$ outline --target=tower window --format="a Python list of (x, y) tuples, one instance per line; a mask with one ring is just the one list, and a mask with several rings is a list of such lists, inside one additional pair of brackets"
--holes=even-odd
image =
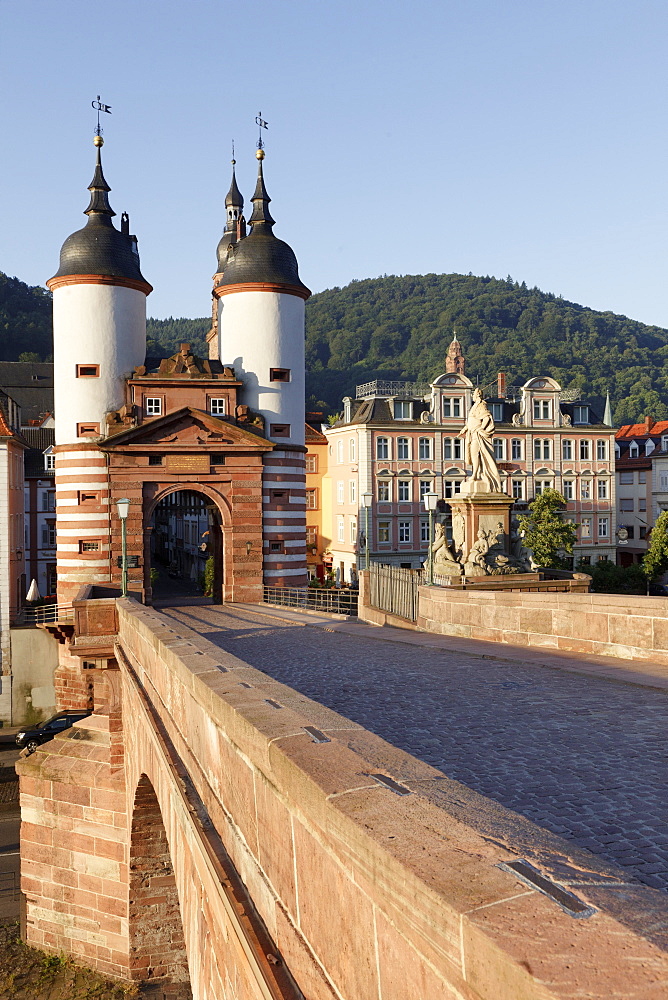
[(285, 550), (283, 541), (278, 540), (274, 541), (269, 541), (269, 551), (272, 553), (283, 553)]
[(100, 374), (100, 365), (92, 365), (76, 364), (76, 378), (97, 378)]
[(225, 454), (217, 453), (213, 453), (210, 457), (210, 464), (214, 466), (224, 465), (226, 457)]
[(144, 409), (147, 416), (156, 416), (162, 414), (162, 397), (144, 397)]
[(148, 456), (148, 466), (161, 466), (163, 463), (163, 456), (161, 455), (152, 454)]
[(99, 423), (77, 423), (77, 437), (88, 437), (99, 436), (100, 432)]
[(79, 553), (88, 553), (100, 551), (100, 539), (86, 539), (79, 541)]
[(100, 492), (79, 491), (79, 505), (96, 505), (100, 503)]
[(273, 437), (279, 437), (290, 438), (290, 424), (270, 424), (270, 435)]
[(212, 415), (220, 416), (224, 416), (226, 412), (226, 399), (224, 398), (210, 398), (209, 403), (209, 410)]
[(282, 503), (289, 502), (290, 498), (290, 492), (287, 490), (271, 490), (270, 492), (271, 500), (274, 502), (278, 502)]
[(286, 368), (270, 368), (270, 381), (290, 382), (291, 378), (291, 370)]

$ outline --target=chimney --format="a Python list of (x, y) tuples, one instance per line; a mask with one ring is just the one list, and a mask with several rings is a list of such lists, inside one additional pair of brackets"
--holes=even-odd
[(645, 416), (645, 433), (649, 434), (654, 423), (654, 418), (650, 416)]
[(500, 398), (506, 398), (506, 373), (500, 372), (497, 375), (497, 396)]

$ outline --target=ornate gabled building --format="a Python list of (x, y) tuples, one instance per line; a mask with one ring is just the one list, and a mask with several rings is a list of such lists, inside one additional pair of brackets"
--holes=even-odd
[[(454, 338), (447, 352), (446, 371), (424, 386), (379, 380), (357, 387), (356, 398), (344, 397), (342, 419), (324, 432), (329, 442), (329, 478), (331, 485), (331, 562), (342, 578), (349, 581), (364, 554), (358, 541), (367, 537), (372, 560), (416, 569), (425, 561), (429, 544), (428, 518), (423, 503), (424, 494), (434, 492), (440, 497), (447, 531), (449, 502), (459, 496), (466, 474), (465, 450), (462, 432), (472, 404), (475, 385), (465, 373), (465, 361), (460, 342)], [(565, 390), (551, 377), (533, 377), (520, 386), (507, 386), (505, 375), (500, 372), (495, 383), (485, 387), (484, 394), (495, 425), (494, 452), (503, 491), (513, 498), (515, 512), (526, 510), (526, 504), (548, 487), (561, 491), (567, 502), (566, 517), (577, 523), (578, 535), (574, 551), (574, 563), (615, 559), (616, 543), (614, 457), (614, 431), (589, 402)], [(360, 502), (365, 495), (371, 496), (371, 506), (365, 509)]]
[(58, 272), (47, 282), (54, 299), (55, 454), (58, 602), (71, 603), (83, 585), (120, 586), (121, 526), (115, 502), (128, 498), (127, 541), (129, 589), (143, 600), (151, 601), (151, 537), (157, 507), (171, 495), (198, 496), (210, 519), (205, 546), (214, 563), (213, 600), (251, 601), (261, 599), (263, 585), (298, 585), (306, 583), (304, 397), (304, 302), (310, 293), (300, 280), (293, 249), (275, 236), (263, 174), (264, 151), (258, 150), (258, 176), (248, 234), (234, 171), (226, 203), (225, 231), (219, 244), (214, 289), (215, 310), (207, 360), (195, 357), (186, 343), (171, 359), (146, 360), (146, 297), (153, 290), (141, 272), (137, 243), (125, 213), (117, 230), (101, 159), (102, 137), (96, 135), (97, 156), (85, 226), (64, 241)]

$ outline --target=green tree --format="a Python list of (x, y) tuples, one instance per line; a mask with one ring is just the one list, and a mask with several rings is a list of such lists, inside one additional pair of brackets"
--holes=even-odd
[(540, 567), (567, 569), (565, 555), (572, 555), (576, 534), (576, 526), (572, 521), (564, 519), (563, 512), (566, 507), (566, 499), (556, 490), (547, 488), (529, 504), (529, 515), (520, 515), (519, 522), (520, 529), (524, 534), (524, 545), (533, 551), (534, 560)]
[(659, 515), (651, 532), (648, 548), (643, 560), (642, 566), (646, 576), (651, 580), (657, 579), (668, 570), (668, 511), (664, 511)]
[(19, 354), (18, 359), (19, 362), (30, 363), (39, 363), (41, 359), (38, 353), (34, 352), (23, 352)]

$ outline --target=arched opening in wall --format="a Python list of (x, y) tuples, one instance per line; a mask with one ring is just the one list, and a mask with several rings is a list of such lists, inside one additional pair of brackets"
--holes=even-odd
[[(174, 872), (165, 829), (156, 794), (148, 778), (142, 774), (136, 790), (131, 828), (129, 913), (130, 965), (132, 979), (163, 987), (173, 983), (168, 992), (170, 1000), (192, 1000), (192, 996), (181, 914)], [(156, 996), (163, 996), (164, 990), (156, 991)]]
[(223, 562), (222, 521), (219, 509), (211, 499), (204, 494), (193, 490), (175, 490), (162, 497), (155, 506), (150, 524), (150, 581), (153, 602), (162, 604), (180, 601), (203, 603), (222, 603)]

